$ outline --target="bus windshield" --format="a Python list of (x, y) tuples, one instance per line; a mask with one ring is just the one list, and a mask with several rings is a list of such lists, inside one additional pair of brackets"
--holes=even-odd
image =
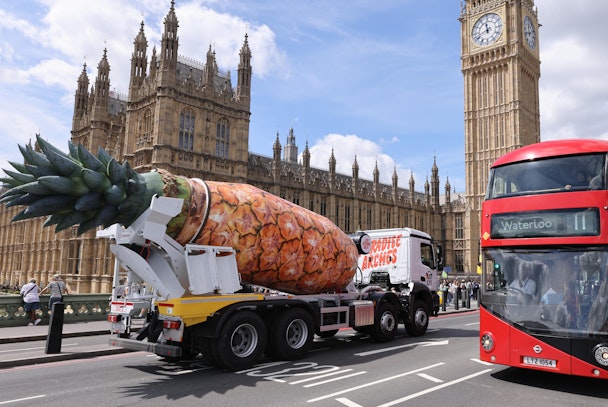
[(486, 199), (493, 199), (511, 196), (558, 192), (576, 191), (598, 189), (605, 189), (605, 184), (603, 175), (604, 169), (605, 154), (586, 154), (551, 158), (533, 161), (524, 161), (493, 168), (490, 175), (490, 180), (486, 194)]
[(491, 313), (527, 332), (586, 337), (605, 336), (608, 331), (608, 248), (604, 247), (549, 247), (544, 248), (487, 248), (483, 249), (482, 300), (484, 304)]

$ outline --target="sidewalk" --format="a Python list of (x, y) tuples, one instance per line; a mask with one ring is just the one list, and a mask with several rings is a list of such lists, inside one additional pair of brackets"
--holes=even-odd
[[(47, 337), (49, 332), (49, 325), (9, 327), (0, 328), (0, 370), (12, 367), (31, 365), (74, 359), (84, 359), (104, 355), (130, 352), (130, 350), (110, 346), (108, 342), (109, 334), (109, 323), (104, 321), (83, 322), (64, 324), (62, 331), (62, 339), (91, 336), (106, 336), (94, 343), (67, 347), (63, 345), (60, 353), (50, 354), (45, 353)], [(16, 343), (31, 342), (31, 346), (25, 347), (16, 347)]]
[[(27, 326), (5, 327), (0, 328), (0, 344), (46, 340), (49, 329), (49, 325), (39, 325), (35, 326)], [(64, 324), (62, 331), (62, 338), (109, 334), (110, 324), (105, 320), (100, 321), (93, 321), (72, 323)]]
[[(94, 321), (63, 324), (62, 335), (63, 339), (69, 338), (106, 335), (107, 339), (101, 339), (94, 344), (80, 345), (67, 348), (63, 347), (59, 354), (45, 354), (45, 345), (49, 331), (49, 325), (9, 327), (0, 328), (0, 370), (12, 367), (39, 364), (74, 359), (82, 359), (105, 355), (131, 352), (131, 350), (115, 347), (109, 345), (109, 322), (105, 321)], [(457, 313), (473, 312), (478, 310), (478, 302), (471, 299), (470, 308), (460, 306), (457, 311), (453, 304), (447, 306), (444, 312), (440, 306), (439, 316)], [(21, 342), (38, 342), (35, 347), (11, 350), (11, 345)]]

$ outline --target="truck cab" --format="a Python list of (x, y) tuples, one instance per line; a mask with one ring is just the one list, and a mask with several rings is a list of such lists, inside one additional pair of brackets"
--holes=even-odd
[(379, 286), (387, 290), (402, 291), (410, 283), (414, 284), (413, 292), (418, 294), (419, 298), (429, 299), (435, 316), (439, 309), (439, 299), (437, 293), (441, 268), (441, 252), (427, 233), (410, 228), (393, 228), (391, 229), (365, 230), (365, 232), (371, 239), (371, 248), (368, 254), (360, 256), (358, 263), (360, 274), (356, 276), (356, 285), (360, 287), (373, 286)]

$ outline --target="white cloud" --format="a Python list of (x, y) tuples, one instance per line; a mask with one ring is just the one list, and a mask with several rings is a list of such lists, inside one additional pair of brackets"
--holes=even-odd
[(266, 25), (258, 25), (227, 13), (220, 13), (205, 7), (201, 7), (195, 3), (190, 3), (176, 9), (175, 13), (179, 15), (180, 55), (187, 55), (204, 63), (209, 46), (215, 51), (217, 63), (221, 68), (233, 70), (237, 68), (239, 61), (239, 53), (246, 33), (252, 54), (252, 64), (255, 76), (264, 77), (271, 74), (286, 75), (288, 71), (286, 54), (278, 48), (274, 32)]
[(7, 30), (13, 30), (18, 32), (29, 38), (36, 38), (37, 34), (37, 31), (34, 25), (27, 21), (22, 19), (17, 18), (14, 14), (7, 12), (4, 10), (0, 9), (0, 28)]
[[(392, 184), (392, 176), (396, 169), (398, 177), (398, 186), (403, 187), (408, 186), (412, 170), (403, 168), (390, 156), (384, 153), (381, 146), (372, 140), (364, 139), (356, 135), (329, 134), (316, 141), (314, 145), (309, 146), (312, 167), (327, 171), (329, 167), (329, 161), (332, 151), (336, 160), (336, 172), (345, 175), (352, 176), (352, 168), (356, 158), (359, 168), (359, 179), (372, 180), (374, 168), (378, 167), (381, 184)], [(414, 177), (416, 181), (416, 190), (420, 190), (424, 187), (419, 182), (414, 172)], [(301, 150), (299, 159), (301, 160)]]
[(30, 80), (30, 72), (14, 68), (0, 67), (0, 83), (16, 85), (21, 84), (27, 84)]
[(608, 118), (605, 113), (608, 107), (608, 74), (605, 68), (608, 64), (608, 55), (605, 51), (605, 40), (608, 36), (608, 27), (603, 21), (608, 9), (608, 3), (602, 0), (591, 0), (560, 3), (559, 7), (548, 5), (546, 0), (536, 0), (539, 11), (540, 30), (541, 79), (540, 86), (541, 136), (543, 140), (569, 138), (608, 138)]

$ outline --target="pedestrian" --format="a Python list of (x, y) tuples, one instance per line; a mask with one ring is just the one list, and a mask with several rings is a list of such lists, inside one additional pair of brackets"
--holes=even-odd
[(25, 310), (29, 318), (28, 326), (37, 325), (41, 322), (41, 318), (37, 318), (36, 311), (40, 309), (40, 300), (39, 298), (40, 288), (37, 284), (35, 279), (30, 279), (28, 283), (22, 286), (20, 293), (23, 298)]
[(478, 294), (480, 287), (480, 285), (478, 281), (475, 281), (473, 284), (472, 290), (473, 294), (472, 293), (473, 297), (471, 297), (475, 300), (478, 300)]
[(69, 294), (65, 282), (63, 282), (58, 274), (54, 274), (51, 281), (40, 293), (44, 293), (48, 290), (50, 293), (49, 306), (49, 310), (53, 311), (53, 305), (57, 302), (63, 302), (63, 294)]
[(450, 304), (455, 300), (456, 296), (457, 284), (455, 280), (453, 280), (449, 283), (448, 294), (448, 304)]

